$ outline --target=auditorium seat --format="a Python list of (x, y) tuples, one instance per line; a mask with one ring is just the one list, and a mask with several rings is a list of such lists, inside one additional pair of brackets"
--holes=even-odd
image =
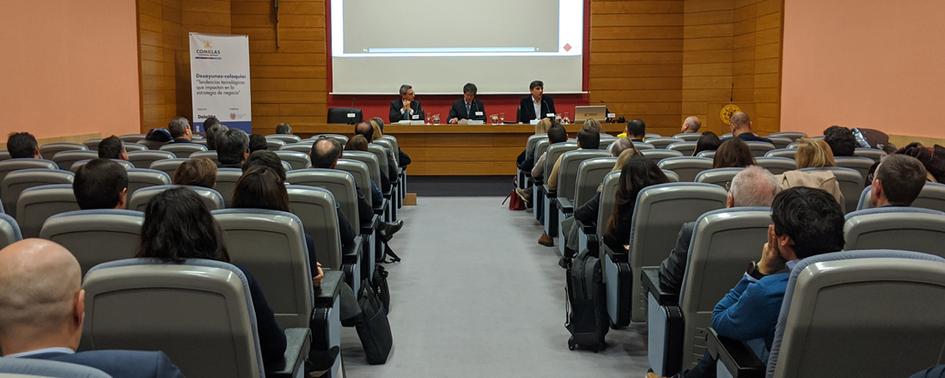
[(143, 151), (128, 151), (128, 161), (138, 168), (150, 168), (152, 163), (161, 160), (175, 159), (177, 157), (172, 152), (153, 150), (145, 150)]
[(747, 144), (751, 152), (754, 157), (760, 157), (764, 156), (767, 152), (775, 149), (775, 145), (770, 143), (758, 141), (746, 141), (745, 143)]
[[(378, 138), (372, 143), (382, 146), (387, 151), (389, 164), (395, 164), (395, 169), (394, 170), (398, 174), (394, 177), (388, 177), (392, 186), (391, 201), (392, 199), (392, 220), (396, 221), (396, 209), (402, 208), (402, 202), (403, 198), (400, 187), (401, 185), (401, 175), (403, 171), (399, 166), (399, 150), (395, 140), (383, 138)], [(522, 185), (524, 184), (524, 178), (518, 182)]]
[(791, 131), (784, 131), (780, 132), (770, 133), (767, 138), (787, 138), (795, 142), (797, 139), (803, 138), (807, 136), (805, 132)]
[(306, 142), (302, 142), (298, 143), (293, 143), (284, 145), (279, 151), (292, 151), (301, 152), (307, 154), (311, 152), (312, 147), (314, 143), (310, 141)]
[[(371, 185), (373, 180), (372, 174), (367, 164), (361, 161), (347, 158), (342, 158), (337, 160), (336, 169), (351, 173), (354, 178), (356, 187), (360, 189), (365, 198), (366, 202), (373, 205), (375, 200), (371, 189)], [(382, 207), (372, 209), (376, 214), (380, 212), (380, 216), (386, 210)], [(384, 198), (379, 201), (384, 204)]]
[(166, 151), (174, 153), (177, 157), (182, 158), (188, 158), (192, 154), (196, 152), (208, 151), (207, 145), (196, 143), (171, 143), (160, 146), (159, 150)]
[(802, 260), (792, 269), (785, 292), (768, 361), (759, 361), (743, 343), (720, 337), (711, 329), (708, 340), (709, 354), (719, 357), (718, 376), (757, 376), (780, 377), (861, 377), (865, 378), (902, 376), (941, 363), (941, 348), (945, 343), (945, 317), (940, 316), (945, 310), (945, 259), (927, 254), (890, 250), (862, 250), (822, 254)]
[(766, 152), (765, 157), (773, 157), (795, 159), (797, 151), (796, 149), (780, 148), (781, 149), (776, 149)]
[(850, 157), (848, 156), (835, 156), (836, 166), (854, 169), (860, 173), (863, 178), (868, 177), (870, 169), (876, 162), (872, 159), (867, 157), (857, 156)]
[(31, 187), (22, 192), (17, 203), (17, 212), (16, 219), (24, 238), (34, 237), (38, 236), (45, 221), (53, 215), (69, 211), (80, 210), (74, 195), (71, 184), (54, 184)]
[(764, 157), (755, 157), (756, 166), (757, 165), (767, 170), (771, 173), (775, 175), (781, 174), (787, 171), (798, 169), (796, 163), (793, 159), (782, 157), (770, 157), (766, 156)]
[(680, 182), (680, 180), (679, 175), (675, 173), (676, 172), (669, 170), (663, 169), (661, 170), (667, 178), (669, 182), (676, 183)]
[[(374, 153), (378, 159), (379, 167), (382, 171), (388, 173), (388, 177), (391, 172), (400, 172), (399, 162), (390, 144), (374, 143), (373, 142), (368, 145), (369, 152)], [(391, 177), (391, 190), (385, 193), (385, 196), (388, 200), (392, 215), (395, 215), (394, 204), (400, 200), (395, 198), (395, 192), (399, 183)]]
[(291, 165), (293, 170), (311, 168), (311, 160), (308, 154), (308, 151), (304, 152), (292, 150), (277, 150), (279, 151), (272, 151), (277, 154), (282, 161), (287, 162)]
[(679, 293), (669, 292), (661, 288), (659, 282), (659, 267), (643, 268), (642, 284), (647, 293), (648, 359), (651, 367), (659, 376), (669, 376), (694, 366), (705, 352), (705, 333), (710, 324), (714, 306), (729, 290), (737, 284), (745, 269), (745, 262), (757, 259), (762, 246), (767, 240), (768, 227), (771, 222), (770, 209), (762, 207), (743, 207), (716, 210), (705, 213), (698, 218), (694, 227), (684, 275)]
[(51, 360), (31, 358), (0, 357), (0, 377), (11, 378), (30, 378), (53, 377), (84, 378), (113, 378), (101, 370), (92, 367), (70, 363)]
[(666, 158), (659, 161), (658, 165), (661, 169), (674, 171), (677, 174), (681, 182), (694, 182), (697, 175), (702, 171), (712, 169), (713, 164), (713, 160), (707, 158), (688, 156), (679, 156)]
[(298, 143), (303, 140), (299, 136), (288, 134), (269, 134), (264, 137), (268, 140), (276, 140), (284, 142), (285, 144)]
[(83, 144), (62, 142), (63, 143), (51, 143), (45, 144), (39, 147), (40, 153), (44, 158), (52, 160), (58, 152), (67, 151), (88, 151), (88, 147)]
[[(911, 207), (923, 208), (941, 211), (945, 212), (945, 184), (926, 182), (915, 201), (911, 205)], [(864, 209), (873, 207), (869, 202), (871, 186), (866, 186), (859, 198), (857, 209)]]
[(687, 142), (696, 142), (701, 138), (702, 134), (701, 132), (696, 132), (692, 133), (683, 133), (675, 134), (672, 138), (680, 139)]
[[(179, 185), (162, 185), (158, 186), (153, 186), (139, 189), (129, 196), (128, 204), (127, 208), (131, 210), (141, 211), (145, 211), (149, 201), (158, 194), (166, 190), (177, 187)], [(213, 210), (225, 208), (225, 203), (222, 195), (214, 189), (196, 186), (185, 186), (198, 194), (202, 199), (209, 210)]]
[(651, 150), (641, 150), (640, 152), (643, 157), (651, 161), (657, 165), (660, 161), (667, 158), (678, 157), (682, 157), (683, 155), (681, 152), (672, 150), (658, 149)]
[(128, 177), (128, 190), (127, 194), (129, 198), (133, 193), (139, 189), (152, 186), (163, 185), (167, 185), (171, 184), (171, 178), (167, 173), (156, 170), (136, 168), (127, 169)]
[(727, 139), (734, 137), (732, 132), (727, 132), (729, 133), (726, 133), (719, 135), (719, 138), (724, 141)]
[(555, 200), (556, 196), (552, 193), (550, 193), (547, 184), (554, 166), (558, 158), (566, 152), (575, 150), (578, 148), (576, 143), (570, 142), (560, 143), (550, 146), (547, 151), (543, 169), (544, 184), (539, 188), (541, 197), (543, 195), (543, 210), (544, 216), (543, 220), (544, 232), (549, 236), (556, 237), (558, 233), (557, 227), (558, 225), (558, 211)]
[(694, 181), (700, 183), (714, 184), (722, 187), (727, 190), (730, 186), (732, 179), (745, 168), (739, 168), (731, 167), (729, 168), (716, 168), (703, 171), (697, 174)]
[[(43, 185), (56, 184), (67, 184), (71, 186), (74, 180), (75, 173), (68, 171), (37, 168), (35, 169), (24, 169), (11, 172), (4, 177), (0, 184), (0, 199), (2, 199), (3, 207), (7, 213), (16, 218), (18, 213), (18, 199), (23, 191), (29, 188)], [(36, 233), (26, 232), (27, 237), (34, 236)]]
[(853, 169), (841, 167), (828, 167), (826, 168), (806, 168), (801, 170), (806, 172), (811, 171), (831, 171), (836, 177), (845, 201), (841, 204), (846, 214), (855, 210), (860, 196), (865, 185), (863, 176), (857, 171)]
[[(324, 267), (336, 270), (342, 270), (342, 246), (339, 231), (339, 226), (334, 196), (327, 189), (316, 187), (300, 185), (289, 185), (287, 188), (290, 211), (300, 218), (306, 234), (310, 236), (316, 245), (317, 256)], [(360, 236), (357, 236), (356, 241), (360, 241)]]
[(42, 225), (39, 237), (59, 243), (71, 252), (79, 263), (83, 275), (96, 265), (107, 262), (136, 257), (141, 244), (140, 234), (144, 219), (143, 213), (137, 211), (113, 209), (100, 209), (98, 210), (81, 210), (65, 212), (50, 216)]
[(654, 138), (661, 138), (662, 136), (661, 134), (655, 133), (645, 133), (644, 139)]
[[(558, 211), (558, 223), (557, 228), (561, 230), (561, 222), (568, 217), (570, 217), (577, 206), (575, 200), (578, 175), (579, 175), (579, 169), (585, 161), (596, 158), (611, 159), (609, 152), (598, 150), (572, 150), (561, 155), (561, 162), (558, 173), (556, 198)], [(565, 232), (561, 232), (556, 240), (556, 246), (560, 255), (564, 256), (564, 238), (559, 236)], [(605, 169), (612, 168), (613, 162), (610, 167), (602, 167)], [(597, 177), (602, 179), (603, 173)]]
[(123, 142), (128, 143), (137, 143), (138, 141), (146, 138), (146, 134), (125, 134), (118, 136)]
[(173, 158), (171, 159), (167, 159), (155, 161), (151, 164), (149, 168), (154, 170), (158, 170), (166, 173), (173, 178), (175, 170), (184, 162), (189, 160), (189, 158)]
[(389, 142), (391, 150), (394, 154), (399, 168), (398, 187), (399, 195), (400, 197), (397, 202), (397, 206), (398, 208), (402, 207), (404, 199), (406, 195), (406, 182), (407, 180), (406, 167), (400, 167), (400, 154), (401, 152), (398, 140), (393, 135), (385, 135), (373, 141), (376, 143), (380, 143), (384, 141)]
[(644, 142), (638, 142), (634, 141), (633, 144), (636, 149), (641, 151), (644, 150), (648, 150), (655, 149), (655, 146), (652, 145)]
[[(541, 188), (546, 181), (546, 177), (531, 177), (532, 189), (532, 201), (533, 213), (536, 219), (539, 223), (543, 222), (544, 214), (544, 205), (545, 199), (542, 194)], [(533, 154), (533, 160), (536, 165), (541, 156), (545, 154), (550, 144), (549, 140), (546, 138), (544, 139), (540, 139), (536, 144)]]
[(702, 157), (712, 159), (714, 159), (715, 153), (716, 155), (716, 150), (704, 150), (696, 154), (697, 157)]
[(0, 214), (0, 249), (4, 248), (9, 245), (15, 242), (23, 239), (19, 226), (14, 218), (6, 214)]
[(124, 145), (126, 152), (130, 153), (133, 151), (146, 151), (150, 149), (146, 146), (142, 144), (134, 143), (124, 143)]
[(945, 257), (945, 222), (945, 212), (912, 207), (886, 207), (854, 211), (846, 215), (846, 221), (844, 227), (845, 250), (874, 249), (900, 249), (933, 254), (939, 256)]
[[(86, 160), (81, 160), (74, 163), (72, 165), (68, 170), (75, 173), (80, 168), (92, 160), (90, 159), (84, 159)], [(110, 159), (121, 166), (127, 170), (134, 169), (134, 165), (126, 160), (116, 159)]]
[(228, 208), (232, 206), (233, 198), (236, 188), (237, 183), (242, 176), (243, 173), (241, 169), (237, 168), (218, 168), (217, 171), (214, 189), (220, 193), (224, 200), (225, 206)]
[(286, 142), (278, 139), (273, 139), (267, 138), (266, 140), (267, 146), (267, 150), (272, 151), (277, 151), (281, 149), (282, 147), (286, 145)]
[(674, 151), (678, 151), (684, 156), (692, 156), (697, 146), (697, 142), (693, 141), (684, 141), (682, 142), (677, 142), (666, 146), (666, 149)]
[(10, 156), (9, 152), (4, 150), (5, 151), (0, 151), (0, 161), (8, 160), (11, 159), (11, 154)]
[(11, 159), (0, 161), (0, 183), (4, 179), (7, 174), (13, 171), (25, 169), (45, 169), (54, 170), (58, 169), (58, 165), (54, 162), (50, 160), (26, 158), (22, 158), (20, 159)]
[(683, 140), (674, 138), (668, 138), (660, 137), (658, 138), (647, 138), (643, 141), (646, 143), (652, 145), (657, 149), (666, 149), (666, 147), (674, 143), (683, 142)]
[(102, 138), (96, 138), (92, 139), (88, 139), (83, 142), (83, 143), (89, 150), (93, 151), (97, 151), (99, 143), (102, 141)]
[(213, 150), (208, 150), (206, 151), (200, 151), (190, 154), (189, 158), (192, 159), (201, 158), (205, 158), (215, 162), (213, 163), (219, 165), (219, 161), (217, 151)]
[(86, 294), (86, 313), (83, 338), (91, 349), (162, 350), (187, 376), (228, 377), (301, 376), (311, 337), (308, 327), (284, 329), (287, 341), (285, 367), (279, 372), (265, 372), (263, 364), (252, 299), (246, 278), (240, 269), (228, 263), (206, 259), (189, 259), (181, 263), (166, 263), (157, 259), (127, 259), (99, 265), (89, 271), (83, 284)]
[[(621, 251), (613, 251), (601, 244), (606, 254), (602, 262), (607, 279), (608, 309), (612, 324), (619, 326), (627, 326), (631, 320), (638, 322), (646, 320), (646, 304), (641, 283), (641, 272), (644, 267), (658, 266), (670, 253), (682, 224), (699, 218), (703, 213), (725, 207), (727, 194), (726, 190), (716, 185), (696, 183), (670, 183), (650, 186), (641, 190), (637, 197), (630, 232), (630, 255)], [(622, 271), (630, 271), (630, 276), (628, 280), (613, 279)]]
[(616, 163), (616, 157), (596, 157), (582, 161), (579, 165), (575, 179), (574, 196), (573, 203), (575, 207), (579, 207), (596, 196), (605, 176), (612, 171), (613, 167)]
[(86, 160), (94, 159), (98, 158), (98, 153), (94, 151), (84, 150), (66, 150), (56, 153), (52, 159), (60, 169), (69, 170), (75, 162)]
[(344, 159), (355, 160), (364, 163), (367, 167), (371, 181), (380, 186), (382, 183), (380, 167), (378, 163), (377, 158), (373, 153), (362, 151), (348, 150), (350, 151), (344, 151), (342, 157)]
[(769, 137), (768, 139), (772, 141), (770, 142), (774, 145), (775, 149), (785, 148), (792, 143), (793, 143), (793, 140), (788, 138), (782, 137)]
[(314, 142), (320, 137), (325, 137), (330, 138), (335, 140), (343, 146), (346, 144), (349, 138), (347, 136), (340, 134), (319, 134), (315, 135), (305, 140)]
[(879, 149), (869, 148), (856, 148), (854, 152), (854, 156), (866, 157), (871, 159), (875, 162), (879, 162), (886, 154), (885, 152)]
[(579, 235), (579, 252), (588, 249), (594, 251), (600, 251), (604, 249), (602, 242), (602, 236), (606, 229), (607, 223), (612, 212), (615, 201), (615, 196), (619, 182), (620, 172), (609, 172), (604, 177), (601, 183), (601, 194), (596, 222), (596, 226), (583, 224), (578, 221), (582, 231)]

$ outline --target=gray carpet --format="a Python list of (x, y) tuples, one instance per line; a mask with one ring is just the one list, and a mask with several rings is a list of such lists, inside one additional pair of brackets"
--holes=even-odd
[(394, 349), (386, 365), (368, 366), (354, 328), (345, 328), (342, 349), (348, 377), (643, 377), (647, 368), (644, 325), (634, 325), (625, 330), (611, 330), (607, 336), (608, 348), (600, 353), (567, 350), (568, 333), (564, 327), (565, 315), (564, 270), (558, 267), (555, 250), (536, 244), (541, 229), (528, 212), (512, 212), (499, 207), (500, 197), (421, 197), (417, 207), (404, 207), (400, 213), (406, 224), (390, 244), (404, 260), (397, 264), (388, 264), (392, 301), (390, 319), (394, 340)]

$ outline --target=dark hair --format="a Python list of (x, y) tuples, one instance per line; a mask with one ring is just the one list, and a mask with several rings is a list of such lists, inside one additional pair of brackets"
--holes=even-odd
[(823, 253), (839, 251), (843, 249), (844, 245), (843, 228), (844, 224), (844, 214), (835, 198), (827, 192), (818, 188), (794, 187), (785, 190), (776, 195), (772, 203), (772, 219), (776, 236), (787, 235), (791, 239), (797, 257), (801, 259)]
[(205, 131), (207, 145), (209, 150), (216, 150), (219, 138), (224, 133), (229, 129), (226, 126), (220, 123), (216, 123), (209, 126), (204, 129)]
[(644, 121), (639, 119), (631, 119), (627, 124), (627, 131), (630, 136), (644, 136), (646, 133), (646, 125)]
[(122, 140), (116, 136), (113, 135), (100, 141), (98, 148), (98, 157), (106, 159), (120, 159), (122, 151), (124, 150), (124, 146)]
[(172, 182), (177, 185), (182, 185), (199, 186), (209, 188), (214, 188), (216, 180), (217, 168), (213, 161), (207, 158), (195, 158), (186, 160), (175, 169)]
[(566, 130), (564, 127), (556, 124), (549, 128), (547, 132), (549, 143), (552, 144), (559, 143), (567, 141), (568, 138)]
[(372, 126), (369, 122), (363, 121), (355, 125), (354, 132), (355, 135), (364, 135), (368, 141), (373, 141), (373, 134), (374, 130)]
[(237, 164), (242, 163), (244, 157), (243, 154), (248, 151), (249, 138), (244, 131), (237, 129), (229, 129), (218, 138), (216, 149), (218, 157), (218, 161), (222, 164)]
[(912, 142), (894, 152), (894, 154), (902, 154), (916, 158), (923, 164), (928, 173), (932, 175), (938, 183), (945, 183), (945, 163), (941, 154), (942, 150), (941, 146), (927, 147), (918, 142)]
[(342, 152), (342, 149), (339, 143), (333, 139), (326, 137), (320, 137), (312, 146), (310, 154), (313, 168), (332, 168), (340, 157)]
[(630, 225), (620, 225), (621, 214), (632, 214), (634, 210), (637, 194), (646, 187), (669, 182), (669, 180), (655, 162), (640, 155), (633, 155), (622, 168), (619, 180), (618, 188), (615, 194), (615, 202), (612, 213), (609, 218), (607, 227), (608, 233), (614, 234), (618, 227), (630, 227)]
[(9, 134), (7, 142), (7, 149), (12, 159), (13, 158), (34, 158), (36, 153), (38, 150), (38, 144), (36, 138), (31, 134), (27, 132), (18, 132)]
[(221, 124), (219, 120), (216, 116), (211, 115), (203, 121), (203, 129), (205, 133), (209, 128), (210, 127), (214, 125), (219, 125)]
[(233, 196), (232, 208), (254, 208), (285, 211), (289, 211), (289, 203), (287, 191), (284, 182), (277, 173), (270, 168), (265, 166), (256, 166), (251, 168), (242, 175), (236, 184)]
[(580, 148), (585, 149), (598, 149), (600, 145), (600, 134), (591, 126), (588, 125), (583, 127), (578, 133), (577, 138), (577, 143)]
[(718, 150), (719, 146), (721, 145), (721, 141), (717, 135), (711, 131), (707, 131), (702, 133), (696, 144), (696, 147), (693, 153), (693, 156), (696, 156), (699, 152), (704, 151), (713, 151)]
[(713, 168), (740, 167), (747, 167), (755, 164), (754, 158), (747, 144), (739, 138), (733, 137), (721, 144), (718, 148), (713, 161)]
[(463, 92), (464, 94), (469, 93), (476, 95), (478, 90), (475, 84), (471, 83), (466, 83), (463, 87)]
[(409, 90), (413, 88), (412, 85), (406, 84), (402, 84), (399, 89), (399, 93), (402, 97), (403, 96), (407, 94)]
[(171, 137), (175, 139), (184, 136), (186, 132), (186, 129), (190, 128), (189, 121), (184, 117), (178, 116), (171, 120), (168, 125), (168, 130), (170, 133)]
[(141, 232), (141, 243), (137, 258), (157, 258), (181, 263), (186, 258), (201, 258), (229, 262), (229, 257), (226, 250), (221, 228), (200, 196), (189, 188), (179, 187), (163, 191), (149, 201), (144, 213), (144, 220)]
[(529, 85), (529, 89), (530, 91), (538, 87), (541, 87), (543, 90), (544, 84), (541, 80), (533, 80)]
[(250, 155), (244, 163), (242, 168), (244, 172), (246, 172), (255, 167), (264, 166), (269, 168), (276, 172), (276, 173), (282, 181), (286, 181), (286, 175), (285, 168), (283, 167), (281, 158), (274, 152), (266, 150), (260, 150), (252, 153)]
[(367, 140), (364, 135), (356, 135), (349, 139), (345, 145), (344, 150), (369, 151), (368, 146), (369, 144)]
[(268, 146), (267, 139), (263, 135), (255, 134), (251, 134), (249, 137), (249, 151), (252, 152), (260, 150), (267, 150)]
[(120, 202), (122, 191), (128, 188), (128, 177), (126, 169), (117, 163), (108, 159), (99, 158), (94, 159), (83, 165), (76, 172), (73, 183), (73, 190), (78, 204), (81, 209), (114, 209)]
[(907, 155), (895, 154), (888, 156), (882, 160), (876, 170), (875, 179), (879, 180), (883, 191), (888, 201), (892, 204), (903, 206), (910, 206), (920, 193), (926, 182), (927, 175), (927, 171), (922, 163), (917, 159)]
[(292, 129), (290, 124), (286, 123), (281, 123), (276, 126), (275, 131), (276, 134), (290, 134), (292, 133)]
[(857, 142), (853, 133), (849, 128), (838, 126), (831, 126), (824, 130), (824, 141), (830, 146), (834, 156), (854, 156), (854, 152), (857, 146)]
[(160, 142), (170, 142), (173, 138), (170, 133), (167, 129), (159, 128), (152, 128), (146, 135), (145, 139), (149, 141)]

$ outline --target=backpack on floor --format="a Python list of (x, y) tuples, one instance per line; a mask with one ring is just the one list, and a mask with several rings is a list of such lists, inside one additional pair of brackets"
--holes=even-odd
[(565, 325), (571, 335), (568, 341), (569, 349), (573, 350), (578, 346), (593, 350), (597, 352), (605, 347), (605, 336), (609, 329), (609, 321), (606, 306), (605, 288), (602, 281), (600, 262), (599, 258), (591, 254), (588, 250), (584, 250), (574, 258), (566, 274), (567, 316)]
[(380, 300), (366, 278), (361, 284), (361, 297), (359, 301), (362, 313), (361, 317), (355, 327), (363, 348), (367, 362), (372, 365), (385, 364), (392, 347), (392, 336), (387, 314)]

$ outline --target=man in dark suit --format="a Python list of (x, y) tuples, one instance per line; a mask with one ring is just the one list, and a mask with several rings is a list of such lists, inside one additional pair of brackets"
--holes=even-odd
[(424, 112), (419, 101), (415, 100), (415, 92), (412, 86), (408, 84), (404, 84), (399, 88), (400, 99), (393, 100), (390, 105), (389, 115), (389, 119), (392, 123), (404, 120), (424, 120)]
[(181, 373), (163, 352), (130, 351), (122, 350), (101, 350), (76, 352), (83, 329), (85, 292), (81, 288), (81, 274), (79, 264), (70, 252), (60, 245), (50, 241), (38, 239), (27, 239), (8, 246), (0, 251), (0, 308), (4, 309), (0, 314), (0, 345), (6, 357), (44, 359), (83, 365), (95, 368), (115, 377), (183, 377)]
[(168, 129), (173, 139), (172, 143), (192, 143), (192, 131), (189, 122), (186, 118), (180, 116), (171, 120), (168, 125)]
[(529, 88), (531, 95), (522, 99), (520, 103), (518, 115), (518, 122), (526, 124), (533, 120), (546, 118), (550, 112), (552, 114), (556, 113), (553, 99), (548, 96), (543, 96), (543, 81), (537, 80), (530, 83)]
[(463, 98), (455, 101), (452, 105), (448, 118), (450, 124), (456, 124), (463, 120), (478, 120), (483, 121), (486, 119), (484, 106), (480, 100), (476, 98), (477, 92), (477, 87), (471, 83), (466, 83), (463, 88)]

